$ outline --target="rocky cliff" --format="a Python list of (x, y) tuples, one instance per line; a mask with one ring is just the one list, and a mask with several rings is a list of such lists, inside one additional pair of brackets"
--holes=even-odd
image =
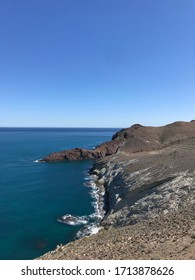
[(89, 150), (81, 148), (75, 148), (70, 150), (66, 150), (58, 152), (54, 152), (40, 160), (40, 162), (52, 162), (70, 160), (76, 160), (95, 159), (102, 158), (109, 155), (115, 154), (118, 150), (119, 146), (120, 148), (121, 143), (116, 138), (116, 140), (104, 143), (98, 146), (94, 149), (93, 150)]
[[(54, 251), (44, 255), (42, 259), (167, 259), (195, 259), (195, 121), (189, 122), (178, 122), (160, 127), (148, 127), (136, 125), (118, 132), (114, 135), (111, 141), (97, 147), (95, 151), (102, 150), (90, 171), (97, 176), (97, 185), (103, 185), (106, 193), (106, 214), (101, 223), (102, 229), (98, 234), (78, 240), (67, 245), (59, 247)], [(85, 158), (80, 156), (71, 159), (80, 158)]]

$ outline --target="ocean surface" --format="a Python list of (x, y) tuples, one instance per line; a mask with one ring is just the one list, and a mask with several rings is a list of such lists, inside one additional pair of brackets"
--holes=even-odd
[(49, 153), (56, 151), (78, 147), (87, 148), (92, 148), (101, 143), (110, 140), (112, 135), (119, 129), (92, 128), (0, 128), (0, 260), (33, 259), (51, 250), (55, 249), (58, 244), (65, 244), (75, 239), (77, 234), (82, 228), (84, 224), (72, 225), (60, 223), (58, 219), (64, 215), (69, 214), (78, 217), (88, 217), (95, 212), (95, 198), (90, 187), (86, 184), (89, 180), (88, 171), (93, 162), (93, 160), (50, 163), (40, 163), (36, 161)]

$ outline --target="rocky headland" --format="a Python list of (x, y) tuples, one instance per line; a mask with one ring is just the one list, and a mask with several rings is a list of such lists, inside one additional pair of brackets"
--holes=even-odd
[(96, 176), (97, 185), (105, 188), (105, 207), (106, 213), (101, 222), (102, 229), (97, 234), (80, 239), (63, 246), (58, 246), (55, 250), (44, 255), (39, 259), (195, 259), (195, 121), (189, 122), (177, 122), (160, 127), (148, 127), (136, 124), (127, 129), (123, 129), (116, 133), (110, 142), (103, 143), (92, 150), (85, 150), (80, 148), (54, 153), (42, 159), (41, 161), (48, 162), (67, 160), (95, 159), (91, 172)]

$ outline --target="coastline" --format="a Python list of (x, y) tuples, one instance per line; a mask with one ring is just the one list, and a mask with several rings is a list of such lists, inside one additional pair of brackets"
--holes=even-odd
[[(38, 259), (163, 259), (195, 259), (195, 136), (195, 129), (191, 130), (192, 124), (177, 123), (172, 125), (171, 133), (176, 126), (176, 133), (184, 127), (185, 138), (182, 138), (180, 132), (178, 137), (168, 138), (169, 146), (166, 141), (161, 148), (151, 149), (146, 148), (138, 152), (129, 153), (125, 147), (121, 149), (116, 153), (98, 160), (93, 165), (91, 169), (91, 173), (99, 184), (104, 187), (106, 199), (106, 211), (104, 216), (100, 222), (102, 228), (97, 234), (74, 241), (42, 256)], [(190, 128), (189, 136), (186, 137), (186, 126)]]
[(104, 217), (106, 212), (105, 209), (106, 204), (105, 203), (105, 188), (103, 183), (98, 177), (98, 170), (93, 170), (93, 166), (92, 164), (92, 168), (88, 169), (87, 176), (85, 176), (85, 180), (84, 187), (88, 188), (90, 189), (89, 193), (92, 199), (91, 204), (93, 208), (93, 212), (91, 214), (84, 216), (74, 216), (68, 213), (58, 218), (57, 221), (71, 226), (83, 225), (76, 234), (75, 237), (76, 239), (80, 239), (87, 236), (90, 236), (97, 233), (103, 228), (101, 225), (101, 221), (102, 221)]
[(86, 182), (84, 185), (89, 188), (91, 189), (90, 194), (93, 200), (92, 203), (92, 207), (93, 205), (94, 212), (89, 215), (88, 218), (88, 223), (77, 232), (76, 236), (78, 239), (98, 233), (102, 228), (101, 225), (101, 221), (103, 218), (105, 214), (104, 205), (104, 199), (105, 193), (104, 186), (98, 182), (98, 177), (95, 173), (91, 172), (91, 168), (86, 178)]

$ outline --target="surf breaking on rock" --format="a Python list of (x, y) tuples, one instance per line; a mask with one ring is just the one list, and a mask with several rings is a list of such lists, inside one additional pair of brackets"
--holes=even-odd
[(85, 236), (89, 236), (93, 234), (96, 234), (101, 228), (100, 223), (104, 216), (105, 212), (104, 207), (105, 209), (105, 205), (104, 203), (105, 199), (105, 195), (104, 186), (97, 181), (97, 176), (94, 171), (93, 174), (89, 174), (85, 178), (85, 186), (91, 189), (89, 193), (93, 199), (91, 203), (93, 207), (94, 211), (92, 214), (83, 216), (75, 216), (71, 214), (66, 214), (58, 218), (57, 219), (58, 222), (63, 223), (70, 226), (76, 226), (85, 225), (77, 232), (76, 236), (77, 238), (81, 238)]

